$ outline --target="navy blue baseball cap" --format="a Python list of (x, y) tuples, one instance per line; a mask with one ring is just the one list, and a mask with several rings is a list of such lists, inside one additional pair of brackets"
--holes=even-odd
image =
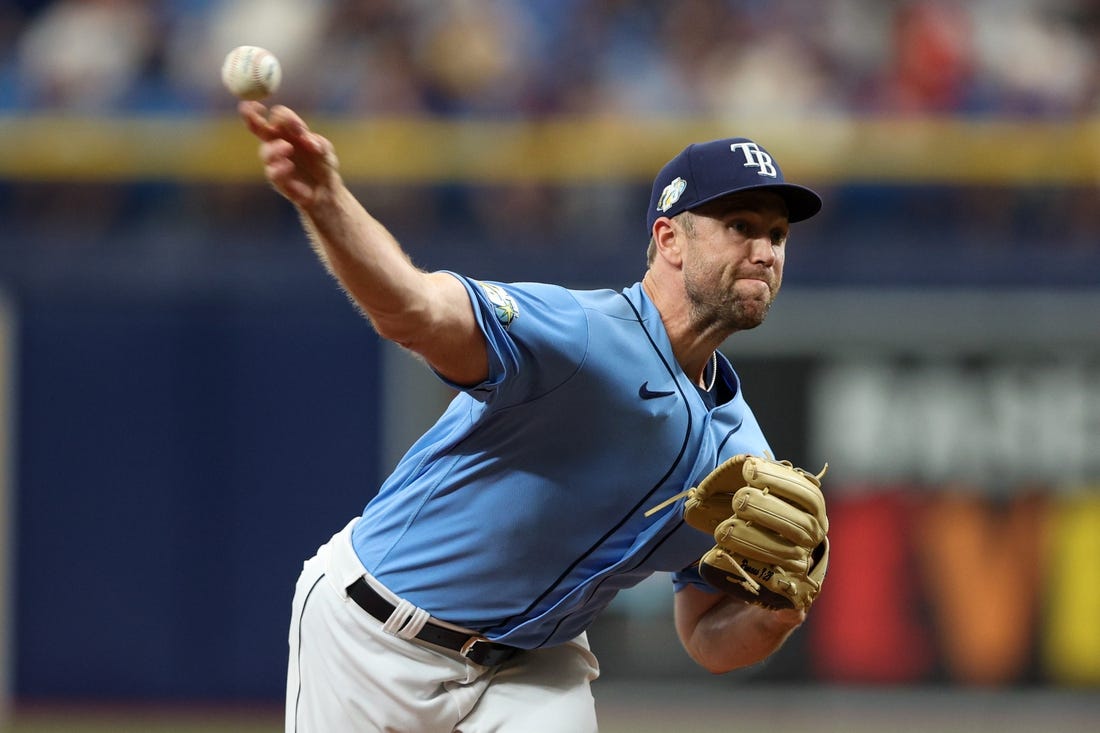
[(654, 222), (661, 216), (671, 217), (727, 195), (744, 191), (756, 190), (773, 191), (785, 200), (791, 223), (810, 218), (820, 210), (822, 203), (818, 194), (806, 187), (786, 182), (779, 166), (771, 155), (756, 143), (746, 138), (728, 138), (690, 145), (665, 165), (654, 180), (647, 217), (648, 230), (652, 232)]

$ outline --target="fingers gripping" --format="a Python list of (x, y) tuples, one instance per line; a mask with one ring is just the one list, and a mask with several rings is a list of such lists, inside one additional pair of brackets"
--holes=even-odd
[(733, 499), (732, 506), (736, 516), (741, 519), (772, 531), (794, 544), (811, 550), (824, 539), (827, 531), (818, 517), (764, 489), (747, 487), (738, 491)]
[(758, 562), (774, 564), (794, 572), (806, 572), (810, 564), (810, 557), (813, 547), (806, 547), (790, 541), (773, 531), (738, 517), (733, 517), (721, 523), (713, 535), (718, 546), (736, 556), (748, 557)]
[[(811, 475), (786, 463), (759, 459), (753, 459), (745, 462), (744, 471), (746, 483), (750, 486), (770, 492), (814, 517), (824, 533), (828, 533), (828, 521), (825, 508), (825, 500), (820, 488), (820, 478)], [(820, 475), (824, 475), (824, 468)]]
[(747, 557), (762, 563), (770, 563), (795, 573), (806, 573), (812, 564), (811, 554), (825, 539), (828, 529), (824, 498), (817, 478), (786, 463), (748, 457), (743, 464), (743, 475), (747, 485), (736, 492), (732, 501), (732, 516), (719, 524), (714, 533), (717, 545), (735, 555)]
[(264, 165), (265, 175), (275, 188), (295, 204), (308, 205), (315, 201), (323, 189), (331, 189), (338, 180), (338, 163), (332, 143), (326, 138), (310, 130), (301, 118), (286, 106), (276, 106), (269, 110), (259, 102), (242, 102), (237, 109), (250, 132), (261, 141), (260, 158)]

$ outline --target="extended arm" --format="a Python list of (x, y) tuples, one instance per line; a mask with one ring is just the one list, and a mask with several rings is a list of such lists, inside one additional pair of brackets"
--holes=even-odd
[(675, 594), (675, 623), (681, 643), (695, 662), (712, 673), (724, 673), (760, 662), (776, 651), (805, 618), (805, 612), (791, 609), (775, 611), (746, 603), (726, 594), (710, 593), (692, 586), (686, 586)]
[(449, 274), (426, 272), (416, 268), (388, 230), (365, 210), (346, 187), (338, 171), (337, 159), (331, 141), (311, 131), (297, 114), (282, 105), (269, 110), (258, 102), (241, 102), (239, 112), (249, 130), (261, 141), (260, 155), (267, 178), (280, 193), (295, 205), (320, 259), (373, 324), (379, 334), (422, 356), (436, 371), (456, 383), (470, 385), (483, 381), (489, 372), (485, 339), (478, 327), (469, 297), (461, 282)]

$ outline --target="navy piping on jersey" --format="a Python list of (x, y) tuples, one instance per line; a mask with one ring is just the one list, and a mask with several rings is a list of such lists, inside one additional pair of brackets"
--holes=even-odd
[[(643, 556), (638, 561), (630, 570), (631, 570), (646, 562), (683, 523), (682, 518), (680, 521), (673, 523), (660, 540), (654, 544), (650, 551)], [(555, 624), (552, 632), (546, 636), (540, 646), (556, 634), (562, 623), (570, 617), (570, 614), (566, 614)], [(611, 576), (607, 576), (592, 588), (589, 597), (595, 594), (599, 589)]]
[[(743, 420), (737, 423), (730, 431), (728, 431), (726, 436), (718, 445), (716, 455), (720, 456), (725, 446), (739, 429), (743, 423)], [(716, 468), (717, 466), (712, 467)]]
[[(668, 479), (683, 459), (690, 439), (693, 424), (691, 409), (687, 408), (687, 424), (683, 441), (677, 456), (661, 479), (632, 507), (630, 511), (603, 536), (564, 570), (560, 576), (522, 612), (511, 617), (491, 628), (503, 628), (516, 618), (527, 614), (550, 593), (559, 586), (572, 570), (604, 543), (648, 502), (652, 496)], [(672, 376), (683, 405), (687, 405), (687, 396), (675, 376), (675, 372), (664, 356), (646, 327), (639, 311), (626, 295), (620, 293), (634, 314), (643, 332), (664, 365), (668, 374)], [(676, 523), (673, 528), (640, 562), (644, 562), (672, 533), (680, 523)], [(554, 632), (570, 616), (566, 613), (554, 627)], [(537, 646), (541, 646), (545, 641), (553, 636), (552, 632)]]

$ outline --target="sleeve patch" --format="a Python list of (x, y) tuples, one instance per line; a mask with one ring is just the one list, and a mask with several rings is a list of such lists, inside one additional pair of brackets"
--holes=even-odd
[(496, 319), (507, 331), (519, 314), (519, 308), (513, 297), (501, 287), (493, 284), (477, 281), (478, 285), (494, 308)]

